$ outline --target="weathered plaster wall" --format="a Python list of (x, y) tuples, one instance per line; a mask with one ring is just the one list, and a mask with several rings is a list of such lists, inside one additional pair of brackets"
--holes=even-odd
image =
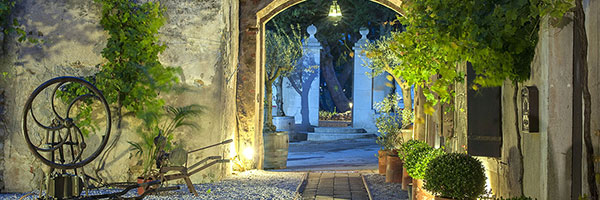
[[(4, 175), (1, 182), (5, 185), (2, 191), (28, 191), (38, 186), (41, 176), (40, 163), (33, 158), (26, 146), (20, 128), (21, 111), (26, 98), (36, 86), (53, 77), (66, 75), (75, 76), (91, 75), (103, 61), (100, 52), (104, 48), (107, 36), (99, 24), (101, 7), (92, 1), (58, 0), (49, 1), (23, 0), (18, 3), (15, 15), (27, 29), (35, 33), (39, 31), (47, 42), (40, 44), (18, 43), (11, 39), (5, 46), (7, 50), (5, 60), (0, 67), (0, 71), (9, 73), (9, 77), (3, 80), (2, 86), (5, 96), (6, 113), (4, 117), (5, 127), (1, 132), (4, 139), (3, 162), (0, 166), (0, 171)], [(169, 46), (159, 59), (167, 66), (178, 66), (183, 69), (181, 91), (161, 94), (169, 105), (181, 106), (194, 103), (205, 106), (205, 112), (197, 120), (200, 130), (187, 130), (177, 133), (176, 138), (189, 150), (221, 141), (235, 136), (235, 77), (238, 53), (238, 2), (223, 0), (200, 1), (190, 0), (161, 0), (160, 3), (167, 8), (167, 22), (160, 31), (160, 39)], [(128, 174), (129, 169), (137, 160), (129, 150), (130, 146), (126, 141), (137, 141), (134, 131), (139, 121), (126, 116), (123, 126), (123, 133), (118, 137), (114, 128), (109, 143), (116, 140), (115, 147), (109, 152), (104, 169), (99, 171), (98, 175), (108, 182), (131, 180), (134, 176)], [(213, 166), (193, 176), (191, 181), (198, 182), (217, 180), (230, 172), (230, 166), (226, 164)], [(232, 145), (227, 145), (192, 155), (188, 161), (192, 163), (208, 155), (222, 155), (229, 158)], [(96, 159), (85, 172), (93, 172), (99, 158)]]

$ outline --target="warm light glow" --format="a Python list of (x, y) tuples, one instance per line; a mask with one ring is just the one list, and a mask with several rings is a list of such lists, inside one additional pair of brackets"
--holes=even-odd
[(329, 16), (332, 17), (341, 17), (342, 15), (341, 10), (339, 5), (338, 5), (336, 0), (334, 0), (331, 6), (330, 7)]
[(250, 160), (252, 160), (254, 155), (254, 149), (251, 147), (246, 147), (242, 153), (245, 159)]
[(350, 102), (349, 105), (350, 109), (351, 108), (353, 107), (353, 103)]

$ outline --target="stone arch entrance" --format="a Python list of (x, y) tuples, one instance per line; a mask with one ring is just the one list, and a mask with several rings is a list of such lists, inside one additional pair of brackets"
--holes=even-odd
[[(263, 156), (262, 123), (263, 125), (264, 103), (263, 98), (264, 94), (265, 60), (265, 26), (268, 21), (282, 11), (306, 0), (242, 0), (239, 5), (240, 17), (239, 21), (240, 27), (240, 36), (239, 63), (236, 92), (237, 124), (237, 138), (235, 142), (236, 152), (240, 155), (246, 151), (254, 150), (254, 153), (247, 157), (240, 157), (244, 163), (248, 163), (248, 167), (262, 169)], [(401, 8), (402, 0), (370, 0), (387, 7), (402, 15), (404, 13)]]

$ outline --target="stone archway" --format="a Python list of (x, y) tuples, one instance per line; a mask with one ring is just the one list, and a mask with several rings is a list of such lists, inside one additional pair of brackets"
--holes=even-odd
[[(242, 158), (243, 162), (250, 163), (248, 167), (262, 169), (263, 155), (263, 151), (262, 130), (264, 106), (263, 98), (264, 94), (264, 84), (265, 68), (264, 70), (265, 56), (264, 42), (265, 34), (265, 24), (272, 18), (284, 10), (306, 0), (241, 0), (239, 9), (240, 13), (240, 38), (239, 65), (236, 92), (237, 122), (237, 138), (235, 142), (236, 150), (239, 155), (247, 149), (253, 149), (254, 152), (250, 158)], [(402, 15), (404, 13), (401, 8), (403, 0), (371, 0), (387, 7)]]

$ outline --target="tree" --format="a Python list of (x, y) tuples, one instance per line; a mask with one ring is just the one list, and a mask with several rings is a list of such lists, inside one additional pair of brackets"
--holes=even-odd
[(277, 86), (278, 96), (278, 108), (282, 107), (281, 91), (282, 91), (282, 77), (288, 76), (296, 67), (297, 62), (301, 58), (303, 53), (302, 46), (302, 37), (299, 26), (292, 26), (289, 32), (287, 32), (283, 29), (281, 29), (276, 26), (274, 30), (267, 30), (265, 43), (266, 49), (266, 68), (265, 85), (266, 89), (265, 93), (266, 103), (265, 102), (266, 110), (265, 131), (273, 132), (277, 128), (273, 125), (272, 106), (272, 86), (275, 81), (279, 79)]
[[(372, 76), (376, 76), (386, 72), (390, 74), (394, 74), (395, 65), (402, 62), (399, 57), (395, 56), (394, 52), (389, 47), (391, 38), (385, 36), (372, 43), (368, 44), (365, 51), (368, 58), (372, 60), (369, 66), (373, 71)], [(404, 109), (412, 109), (412, 101), (411, 92), (412, 86), (405, 80), (399, 76), (395, 76), (389, 75), (387, 77), (390, 81), (393, 80), (400, 86), (402, 93)]]
[[(366, 0), (339, 0), (338, 3), (342, 9), (343, 17), (338, 21), (333, 20), (327, 16), (329, 11), (330, 1), (309, 0), (285, 10), (273, 18), (280, 27), (289, 27), (290, 24), (298, 24), (303, 28), (313, 24), (317, 27), (317, 32), (315, 36), (323, 46), (320, 66), (322, 79), (327, 84), (327, 90), (331, 95), (338, 112), (344, 112), (350, 110), (348, 97), (352, 90), (350, 82), (352, 75), (352, 67), (348, 68), (352, 63), (353, 49), (354, 43), (362, 37), (358, 32), (361, 27), (366, 27), (370, 29), (370, 34), (369, 38), (377, 38), (380, 34), (380, 25), (381, 25), (396, 18), (397, 13), (374, 2)], [(267, 24), (267, 26), (273, 26), (273, 24)]]

